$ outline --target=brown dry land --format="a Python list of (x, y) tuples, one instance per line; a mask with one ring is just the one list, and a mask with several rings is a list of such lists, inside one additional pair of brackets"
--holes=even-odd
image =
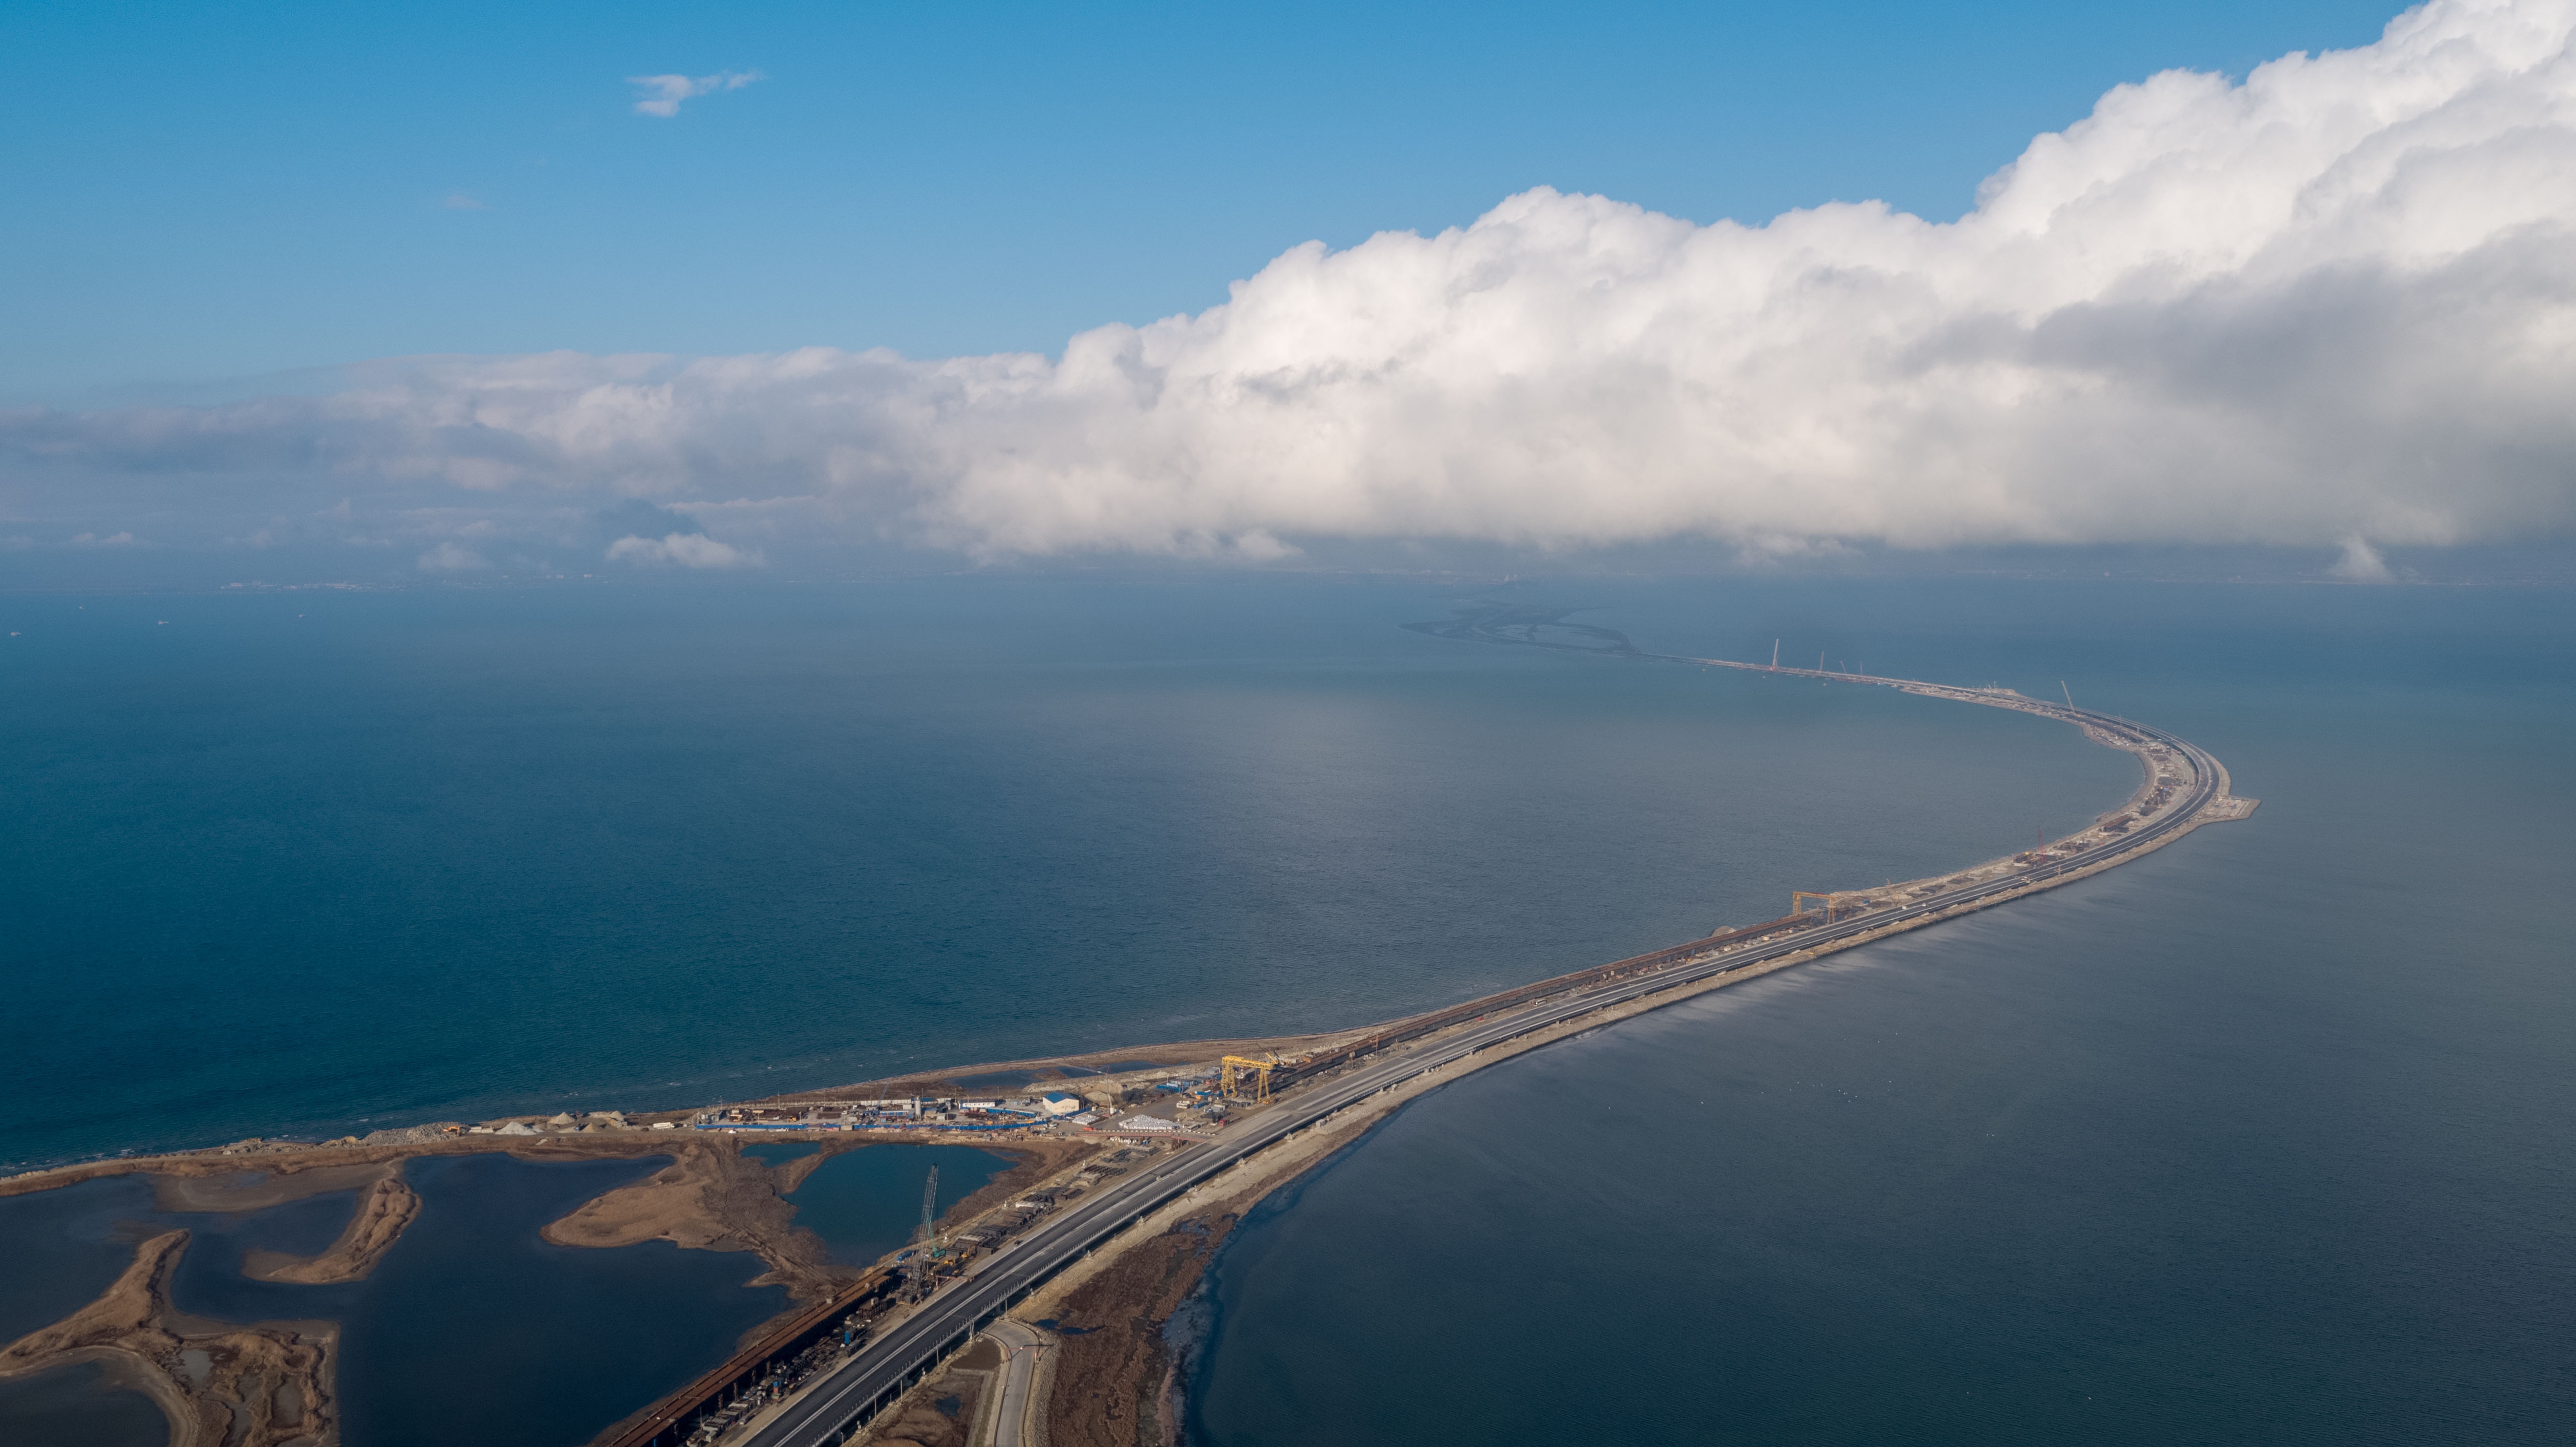
[(247, 1171), (237, 1164), (221, 1175), (181, 1174), (154, 1167), (152, 1176), (155, 1204), (162, 1210), (176, 1212), (234, 1212), (260, 1210), (336, 1191), (365, 1188), (399, 1175), (398, 1162), (300, 1167), (290, 1164), (279, 1168)]
[(542, 1229), (543, 1239), (558, 1245), (611, 1248), (664, 1239), (685, 1249), (756, 1252), (770, 1268), (753, 1285), (785, 1285), (800, 1303), (828, 1296), (843, 1276), (830, 1266), (821, 1240), (792, 1226), (793, 1209), (780, 1199), (777, 1174), (755, 1158), (743, 1156), (730, 1138), (698, 1137), (672, 1145), (673, 1163), (645, 1180), (599, 1196)]
[(53, 1167), (0, 1179), (0, 1196), (28, 1194), (115, 1175), (146, 1174), (155, 1177), (156, 1196), (167, 1209), (224, 1211), (257, 1208), (370, 1183), (386, 1167), (420, 1156), (504, 1152), (524, 1160), (575, 1160), (671, 1153), (674, 1132), (635, 1132), (521, 1138), (463, 1137), (431, 1142), (367, 1146), (338, 1144), (276, 1146), (248, 1156), (203, 1152), (131, 1157)]
[[(1417, 1081), (1392, 1092), (1379, 1103), (1318, 1126), (1248, 1162), (1238, 1175), (1198, 1187), (1054, 1279), (1009, 1314), (1020, 1322), (1050, 1321), (1055, 1327), (1034, 1390), (1041, 1403), (1045, 1447), (1162, 1447), (1178, 1441), (1183, 1407), (1179, 1368), (1163, 1338), (1164, 1323), (1196, 1289), (1222, 1241), (1252, 1206), (1358, 1138), (1382, 1116), (1437, 1084)], [(859, 1439), (875, 1447), (930, 1441), (914, 1435), (925, 1408), (951, 1389), (957, 1372), (935, 1372)]]
[(1418, 1079), (1277, 1144), (1225, 1176), (1194, 1189), (1065, 1271), (1008, 1314), (1022, 1322), (1053, 1321), (1061, 1329), (1037, 1388), (1044, 1401), (1045, 1447), (1163, 1447), (1179, 1441), (1183, 1404), (1179, 1369), (1163, 1337), (1165, 1323), (1199, 1285), (1219, 1246), (1252, 1207), (1358, 1139), (1387, 1114), (1447, 1080)]
[[(764, 1133), (764, 1139), (812, 1140), (819, 1151), (772, 1168), (741, 1154), (739, 1138), (721, 1133), (694, 1135), (670, 1148), (681, 1158), (646, 1180), (596, 1198), (543, 1229), (545, 1238), (558, 1244), (609, 1247), (662, 1239), (695, 1249), (757, 1251), (772, 1270), (750, 1284), (786, 1284), (795, 1305), (746, 1332), (740, 1342), (746, 1351), (794, 1316), (868, 1276), (874, 1268), (832, 1263), (820, 1238), (788, 1221), (792, 1210), (777, 1198), (793, 1191), (831, 1156), (889, 1142), (834, 1132), (792, 1133)], [(954, 1230), (1002, 1203), (1082, 1163), (1107, 1148), (1098, 1140), (1041, 1138), (983, 1145), (983, 1149), (1014, 1158), (1014, 1164), (941, 1214), (940, 1230)], [(662, 1404), (650, 1403), (598, 1434), (597, 1441), (613, 1440)]]
[(1114, 1146), (1118, 1142), (1076, 1138), (1051, 1139), (1039, 1138), (986, 1148), (1021, 1158), (1016, 1166), (993, 1178), (941, 1217), (943, 1230), (949, 1222), (962, 1223), (1020, 1195), (1044, 1181)]
[(997, 1388), (993, 1378), (1002, 1362), (999, 1350), (989, 1340), (979, 1340), (956, 1358), (921, 1391), (911, 1395), (882, 1417), (869, 1434), (870, 1447), (972, 1447), (977, 1419), (985, 1407), (985, 1398)]
[[(831, 1156), (885, 1142), (826, 1132), (816, 1153), (773, 1168), (741, 1153), (737, 1137), (699, 1133), (666, 1146), (675, 1162), (647, 1179), (597, 1197), (544, 1229), (541, 1235), (554, 1244), (606, 1248), (664, 1239), (687, 1249), (756, 1252), (771, 1269), (752, 1285), (785, 1284), (799, 1305), (824, 1299), (863, 1273), (864, 1269), (832, 1263), (822, 1239), (793, 1223), (794, 1208), (781, 1199)], [(1101, 1148), (1090, 1141), (1038, 1139), (991, 1145), (988, 1149), (1016, 1158), (1015, 1164), (942, 1215), (943, 1223), (969, 1219)]]
[[(500, 1151), (531, 1161), (669, 1155), (674, 1161), (645, 1180), (595, 1198), (541, 1231), (555, 1244), (606, 1248), (662, 1239), (690, 1249), (756, 1252), (770, 1269), (752, 1284), (784, 1284), (799, 1305), (825, 1298), (864, 1271), (830, 1262), (821, 1238), (793, 1224), (793, 1208), (781, 1199), (830, 1156), (882, 1141), (826, 1135), (817, 1153), (773, 1169), (741, 1153), (735, 1136), (665, 1132), (585, 1135), (499, 1143), (488, 1138), (394, 1147), (321, 1146), (244, 1161), (190, 1157), (104, 1162), (0, 1182), (0, 1193), (13, 1194), (139, 1170), (150, 1171), (157, 1205), (171, 1211), (250, 1212), (345, 1189), (360, 1192), (351, 1220), (331, 1248), (312, 1258), (255, 1250), (244, 1259), (245, 1274), (259, 1280), (315, 1284), (361, 1280), (419, 1216), (421, 1200), (401, 1179), (401, 1161), (415, 1155)], [(329, 1447), (337, 1441), (332, 1378), (338, 1335), (331, 1323), (263, 1323), (249, 1326), (193, 1321), (171, 1311), (165, 1286), (189, 1235), (176, 1230), (145, 1241), (128, 1270), (96, 1302), (0, 1352), (0, 1377), (26, 1375), (83, 1361), (101, 1361), (121, 1384), (149, 1394), (172, 1423), (172, 1447)], [(1101, 1151), (1102, 1143), (1083, 1139), (1037, 1139), (989, 1146), (1015, 1163), (944, 1214), (943, 1223), (962, 1223)]]
[(1198, 1286), (1206, 1266), (1240, 1216), (1231, 1211), (1210, 1216), (1193, 1216), (1119, 1254), (1109, 1266), (1067, 1295), (1057, 1318), (1061, 1338), (1046, 1415), (1048, 1447), (1157, 1447), (1178, 1438), (1173, 1360), (1163, 1338), (1163, 1325)]
[(133, 1263), (101, 1297), (64, 1320), (29, 1335), (0, 1352), (0, 1377), (26, 1375), (81, 1361), (101, 1361), (119, 1369), (119, 1378), (150, 1395), (170, 1422), (172, 1447), (327, 1447), (338, 1440), (331, 1393), (337, 1329), (326, 1323), (238, 1327), (188, 1321), (170, 1311), (167, 1281), (189, 1238), (186, 1231), (172, 1231), (143, 1242)]
[(305, 1258), (263, 1249), (249, 1252), (244, 1260), (243, 1273), (253, 1280), (302, 1284), (330, 1284), (362, 1280), (420, 1212), (420, 1198), (396, 1175), (386, 1174), (360, 1195), (350, 1222), (336, 1242), (321, 1255)]

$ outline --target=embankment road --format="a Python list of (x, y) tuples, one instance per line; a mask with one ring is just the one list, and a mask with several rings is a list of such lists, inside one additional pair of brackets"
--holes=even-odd
[(1693, 659), (1676, 661), (1865, 684), (2042, 714), (2117, 738), (2163, 747), (2186, 762), (2193, 776), (2174, 801), (2128, 833), (2026, 869), (1804, 929), (1773, 943), (1748, 945), (1505, 1010), (1297, 1089), (1226, 1130), (1218, 1139), (1165, 1156), (1084, 1196), (1017, 1239), (823, 1374), (742, 1441), (752, 1447), (819, 1447), (845, 1441), (947, 1355), (1055, 1275), (1177, 1197), (1280, 1141), (1417, 1077), (1449, 1069), (1495, 1045), (1668, 993), (1677, 1001), (1733, 976), (1749, 978), (1787, 962), (1989, 905), (2135, 857), (2212, 818), (2241, 817), (2224, 801), (2227, 775), (2213, 756), (2170, 733), (2125, 719), (2042, 702), (2005, 690), (1975, 690), (1864, 675)]

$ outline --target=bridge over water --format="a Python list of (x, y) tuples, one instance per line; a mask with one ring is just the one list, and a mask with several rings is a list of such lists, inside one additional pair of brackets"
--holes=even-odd
[[(2205, 750), (2155, 726), (1993, 688), (1968, 688), (1857, 673), (1639, 653), (1618, 635), (1593, 628), (1584, 650), (1899, 690), (1920, 695), (2035, 713), (2080, 727), (2099, 741), (2141, 754), (2150, 776), (2133, 801), (2156, 798), (2157, 769), (2172, 769), (2173, 785), (2121, 832), (2090, 836), (2077, 848), (2026, 862), (2003, 861), (1951, 876), (1928, 894), (1890, 898), (1876, 890), (1863, 908), (1784, 918), (1492, 995), (1388, 1026), (1349, 1046), (1278, 1072), (1270, 1105), (1238, 1121), (1216, 1140), (1185, 1148), (1079, 1198), (1013, 1240), (912, 1311), (817, 1371), (782, 1407), (723, 1439), (749, 1447), (820, 1447), (848, 1440), (945, 1358), (1049, 1280), (1188, 1192), (1282, 1141), (1392, 1090), (1436, 1073), (1458, 1074), (1494, 1062), (1483, 1051), (1592, 1017), (1653, 1008), (1845, 948), (2062, 884), (2140, 856), (2205, 823), (2246, 817), (2256, 802), (2230, 796), (2225, 768)], [(678, 1447), (713, 1403), (771, 1375), (786, 1360), (829, 1339), (836, 1313), (827, 1304), (648, 1416), (615, 1447)], [(1518, 644), (1535, 638), (1494, 636), (1469, 620), (1427, 631)]]

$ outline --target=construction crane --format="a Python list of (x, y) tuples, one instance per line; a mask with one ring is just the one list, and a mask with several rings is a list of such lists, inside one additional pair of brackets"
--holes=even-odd
[(933, 1227), (938, 1175), (937, 1167), (930, 1169), (924, 1188), (920, 1220), (913, 1234), (915, 1249), (911, 1254), (912, 1264), (906, 1276), (905, 1294), (924, 1300), (936, 1289), (938, 1264), (942, 1254)]
[(1230, 1055), (1221, 1060), (1220, 1094), (1228, 1101), (1251, 1104), (1266, 1103), (1270, 1097), (1270, 1075), (1278, 1063), (1276, 1055), (1260, 1060)]
[(933, 1220), (938, 1178), (938, 1170), (934, 1164), (930, 1169), (925, 1185), (922, 1201), (920, 1221), (913, 1238), (916, 1243), (931, 1243), (935, 1251), (935, 1241), (933, 1235)]
[(1826, 922), (1833, 922), (1835, 906), (1833, 894), (1793, 890), (1792, 916), (1806, 913), (1809, 900), (1823, 903)]

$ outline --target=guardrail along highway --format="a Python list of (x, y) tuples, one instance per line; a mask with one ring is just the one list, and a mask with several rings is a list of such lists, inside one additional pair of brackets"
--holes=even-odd
[(2085, 728), (2106, 743), (2142, 753), (2154, 785), (2159, 761), (2181, 763), (2168, 798), (2143, 811), (2128, 831), (1918, 898), (1885, 901), (1789, 930), (1782, 938), (1676, 949), (1641, 958), (1639, 968), (1409, 1039), (1391, 1031), (1382, 1050), (1348, 1059), (1318, 1077), (1302, 1077), (1265, 1108), (1234, 1123), (1219, 1138), (1164, 1155), (1062, 1208), (817, 1376), (770, 1420), (736, 1439), (760, 1447), (817, 1447), (846, 1440), (943, 1357), (1050, 1278), (1155, 1210), (1257, 1153), (1368, 1098), (1520, 1037), (1672, 992), (1677, 1000), (1703, 986), (2015, 896), (2139, 856), (2203, 822), (2240, 816), (2252, 803), (2227, 797), (2227, 773), (2211, 755), (2167, 731), (2113, 716), (2045, 702), (2002, 689), (1969, 689), (1860, 674), (1697, 659), (1671, 661), (1866, 685), (2042, 714)]

